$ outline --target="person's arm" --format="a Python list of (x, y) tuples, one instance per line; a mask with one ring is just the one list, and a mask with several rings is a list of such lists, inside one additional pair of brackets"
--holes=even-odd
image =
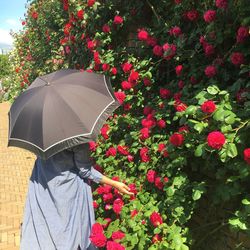
[(124, 183), (117, 181), (111, 179), (104, 175), (93, 167), (92, 165), (93, 165), (92, 161), (90, 159), (90, 152), (88, 143), (84, 143), (86, 144), (79, 145), (75, 147), (72, 149), (74, 153), (74, 159), (76, 166), (79, 170), (79, 175), (83, 178), (87, 178), (92, 180), (97, 183), (106, 184), (118, 189), (119, 192), (130, 195), (132, 195), (135, 193), (129, 192), (130, 188)]

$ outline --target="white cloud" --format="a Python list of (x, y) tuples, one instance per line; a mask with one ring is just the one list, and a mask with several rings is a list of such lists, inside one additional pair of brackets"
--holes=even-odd
[(19, 26), (20, 24), (17, 20), (13, 19), (7, 19), (5, 22), (10, 25), (13, 26)]
[(0, 42), (1, 44), (12, 45), (13, 43), (13, 39), (11, 35), (10, 36), (10, 32), (9, 30), (1, 29), (0, 27)]

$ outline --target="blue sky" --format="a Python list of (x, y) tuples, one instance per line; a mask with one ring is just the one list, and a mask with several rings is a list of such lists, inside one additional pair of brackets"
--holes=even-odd
[(26, 11), (25, 6), (27, 2), (27, 0), (3, 0), (1, 1), (0, 14), (0, 44), (12, 45), (12, 38), (9, 33), (12, 28), (13, 31), (17, 31), (21, 29), (22, 29), (21, 21), (20, 20), (24, 18), (24, 14)]

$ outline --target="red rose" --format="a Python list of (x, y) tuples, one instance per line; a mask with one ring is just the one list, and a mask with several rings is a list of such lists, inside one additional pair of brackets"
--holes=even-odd
[(250, 164), (250, 148), (246, 148), (243, 153), (244, 155), (244, 160), (248, 163), (246, 164)]
[(118, 231), (113, 232), (111, 237), (112, 237), (113, 240), (119, 240), (125, 237), (125, 233), (123, 233), (123, 232), (118, 230)]
[(102, 135), (104, 139), (108, 139), (109, 138), (108, 133), (109, 129), (109, 125), (106, 124), (102, 126), (104, 127), (101, 128), (101, 135)]
[(206, 76), (210, 78), (214, 77), (217, 73), (217, 70), (215, 66), (210, 65), (206, 67), (205, 71), (204, 71)]
[(115, 75), (117, 74), (117, 70), (114, 66), (111, 70), (111, 72), (114, 76)]
[(118, 91), (120, 92), (116, 92), (114, 93), (116, 97), (120, 104), (124, 104), (123, 103), (126, 98), (126, 96), (124, 92)]
[(98, 234), (91, 235), (93, 234), (91, 234), (89, 238), (90, 240), (95, 246), (100, 247), (104, 247), (106, 244), (107, 239), (104, 234), (100, 233)]
[(198, 11), (196, 10), (191, 10), (185, 13), (186, 18), (190, 21), (196, 21), (198, 19), (199, 15)]
[(127, 62), (123, 64), (122, 67), (123, 71), (126, 73), (130, 71), (132, 67), (132, 64), (131, 64)]
[(95, 48), (96, 44), (97, 43), (93, 40), (89, 40), (87, 43), (87, 45), (88, 49), (93, 50)]
[(150, 137), (150, 132), (148, 128), (146, 127), (140, 130), (140, 132), (141, 136), (140, 134), (140, 139), (143, 140), (144, 140)]
[(123, 23), (123, 18), (120, 16), (116, 15), (114, 18), (114, 22), (113, 20), (114, 24), (118, 24), (116, 25), (121, 24)]
[(138, 35), (138, 39), (144, 41), (146, 41), (147, 40), (149, 35), (147, 31), (143, 29), (141, 30), (139, 30)]
[(103, 200), (105, 203), (109, 203), (113, 201), (113, 194), (111, 193), (107, 193), (109, 194), (103, 194)]
[(214, 149), (221, 149), (224, 144), (225, 144), (226, 140), (224, 134), (218, 131), (214, 131), (209, 133), (207, 138), (207, 142), (210, 147)]
[(234, 52), (234, 54), (233, 52), (230, 58), (232, 63), (236, 66), (238, 66), (244, 63), (244, 55), (242, 53), (238, 52)]
[(97, 146), (97, 145), (94, 141), (90, 141), (89, 144), (90, 151), (95, 151)]
[(216, 110), (216, 106), (214, 102), (210, 100), (206, 101), (201, 105), (201, 110), (205, 113), (211, 114), (212, 113)]
[(139, 77), (139, 73), (133, 70), (131, 70), (130, 75), (128, 80), (134, 82), (132, 81), (137, 81)]
[(151, 80), (147, 78), (145, 78), (144, 77), (143, 82), (145, 86), (150, 86), (151, 84)]
[(214, 21), (216, 17), (216, 11), (214, 10), (209, 10), (205, 12), (203, 16), (203, 17), (205, 21), (205, 22), (209, 23)]
[(146, 43), (150, 46), (154, 47), (157, 43), (157, 39), (156, 38), (149, 35), (148, 36), (148, 37), (146, 41)]
[(140, 149), (140, 155), (142, 162), (149, 162), (151, 159), (149, 155), (148, 154), (148, 148), (144, 147)]
[(132, 155), (127, 155), (127, 158), (129, 162), (133, 162), (134, 158)]
[(88, 6), (91, 7), (95, 4), (95, 0), (88, 0)]
[(249, 35), (249, 28), (247, 27), (242, 26), (240, 27), (239, 28), (237, 32), (237, 35), (236, 40), (237, 38), (237, 43), (240, 43), (244, 42)]
[(132, 210), (130, 215), (132, 219), (137, 213), (138, 215), (138, 212), (135, 208), (134, 210)]
[(181, 126), (178, 130), (178, 132), (189, 132), (189, 129), (187, 125), (185, 125)]
[(228, 1), (226, 0), (216, 0), (215, 3), (217, 8), (219, 8), (226, 9), (228, 5)]
[(103, 72), (104, 71), (108, 71), (110, 69), (110, 65), (105, 63), (102, 65)]
[(102, 28), (102, 31), (105, 33), (109, 33), (111, 30), (109, 25), (108, 24), (104, 24)]
[(164, 54), (164, 59), (169, 60), (174, 57), (174, 56), (176, 53), (176, 45), (172, 44), (165, 43), (163, 46)]
[(183, 88), (185, 84), (184, 85), (184, 81), (180, 80), (178, 83), (178, 86), (181, 90)]
[(187, 106), (186, 104), (178, 100), (177, 100), (174, 102), (174, 106), (177, 112), (182, 112), (186, 110)]
[(215, 50), (213, 46), (209, 44), (206, 44), (204, 47), (206, 57), (207, 56), (209, 56), (214, 54), (215, 52)]
[(106, 151), (106, 155), (107, 157), (112, 156), (116, 156), (116, 148), (112, 147), (111, 147)]
[(167, 146), (163, 143), (159, 143), (161, 144), (158, 144), (158, 152), (162, 152), (166, 147)]
[(183, 67), (182, 65), (179, 65), (175, 67), (176, 75), (179, 76), (180, 76), (182, 71)]
[(163, 120), (161, 119), (157, 121), (157, 126), (160, 128), (165, 128), (166, 126), (166, 122)]
[(94, 223), (92, 226), (91, 230), (91, 234), (99, 234), (103, 233), (103, 228), (101, 224), (99, 223)]
[(156, 177), (155, 180), (154, 185), (155, 183), (155, 185), (158, 189), (162, 190), (164, 186), (163, 182), (161, 181), (161, 177)]
[(117, 148), (118, 152), (123, 155), (125, 155), (125, 156), (129, 154), (128, 147), (126, 146), (118, 145)]
[(81, 20), (83, 19), (84, 11), (82, 9), (78, 11), (77, 14), (78, 19), (82, 19)]
[(162, 236), (158, 235), (160, 234), (155, 234), (153, 238), (152, 239), (152, 243), (157, 243), (157, 242), (162, 240)]
[(32, 12), (32, 17), (33, 19), (37, 19), (38, 17), (38, 13), (35, 11)]
[(172, 27), (169, 31), (170, 35), (176, 36), (176, 37), (182, 34), (180, 27), (176, 26), (174, 27)]
[(156, 172), (153, 170), (149, 170), (147, 173), (146, 177), (147, 177), (148, 182), (153, 183), (154, 183), (156, 176)]
[(183, 144), (184, 140), (184, 136), (182, 134), (178, 133), (173, 133), (175, 134), (171, 135), (169, 139), (171, 144), (175, 146), (181, 146)]
[(114, 241), (107, 241), (106, 249), (109, 250), (125, 250), (125, 247), (118, 243)]
[(163, 221), (161, 215), (157, 212), (154, 211), (150, 216), (150, 220), (153, 225), (153, 226), (157, 227), (159, 225), (163, 223)]
[(165, 99), (169, 99), (171, 96), (171, 91), (167, 89), (163, 88), (160, 88), (160, 94), (161, 98)]
[(155, 45), (153, 49), (153, 54), (157, 56), (162, 56), (163, 54), (163, 50), (162, 46), (158, 45)]
[(64, 29), (64, 33), (66, 36), (70, 34), (69, 33), (71, 29), (72, 25), (70, 23), (66, 23), (68, 24), (65, 24)]
[(122, 200), (123, 199), (117, 198), (113, 203), (113, 211), (117, 214), (119, 214), (121, 211), (124, 204)]
[(128, 90), (132, 88), (132, 86), (131, 82), (125, 81), (124, 80), (121, 84), (123, 90)]
[(96, 201), (93, 201), (93, 205), (94, 209), (98, 208), (99, 205), (98, 204)]

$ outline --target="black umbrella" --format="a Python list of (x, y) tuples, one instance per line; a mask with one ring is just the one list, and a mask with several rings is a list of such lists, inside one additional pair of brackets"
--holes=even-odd
[(94, 140), (96, 140), (101, 128), (107, 119), (120, 104), (114, 94), (109, 78), (103, 75), (89, 72), (70, 69), (64, 69), (36, 78), (34, 82), (20, 95), (16, 99), (11, 106), (9, 112), (9, 127), (8, 146), (14, 146), (26, 149), (34, 153), (43, 159), (47, 159), (51, 156), (65, 149)]

